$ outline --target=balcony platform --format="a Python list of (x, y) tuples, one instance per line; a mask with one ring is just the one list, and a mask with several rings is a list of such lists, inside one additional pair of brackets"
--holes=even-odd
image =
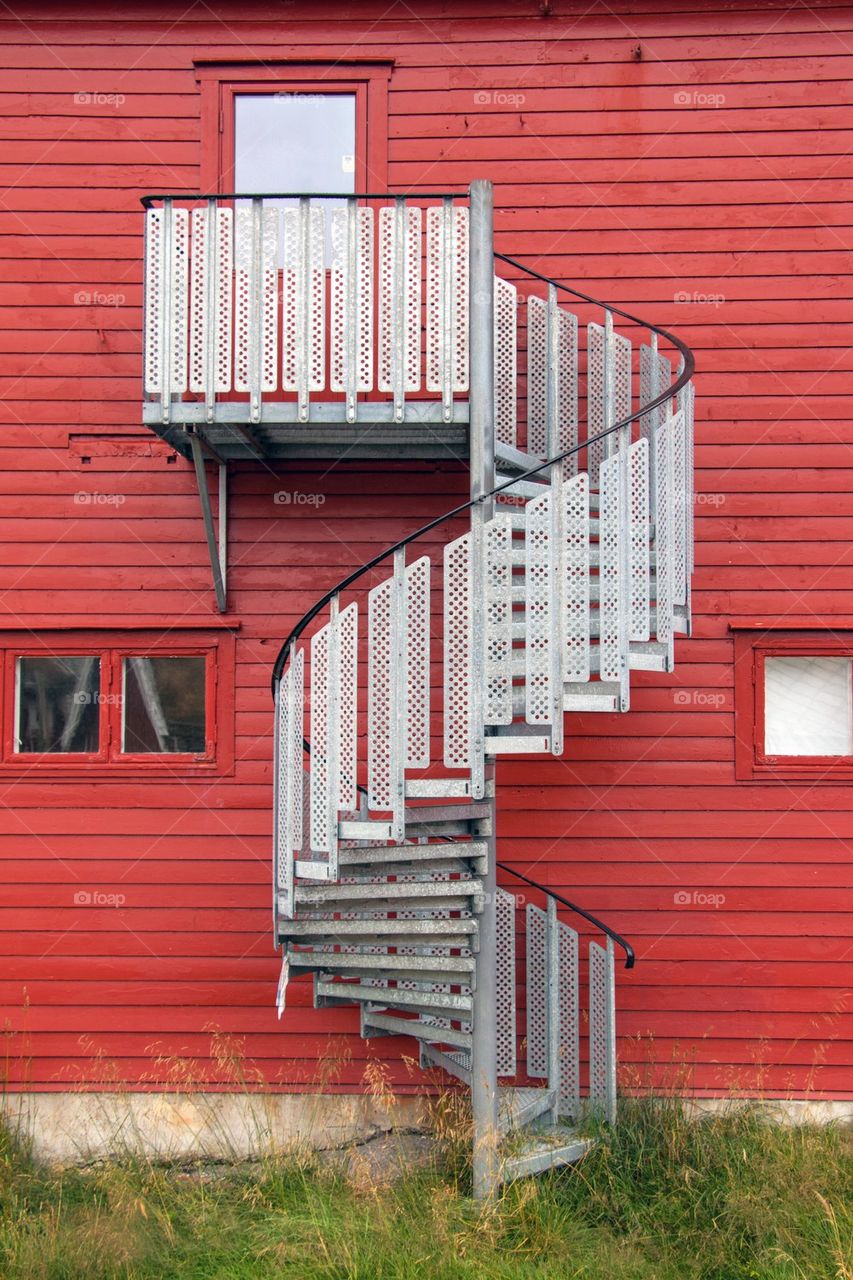
[(217, 402), (212, 408), (212, 419), (205, 402), (173, 401), (165, 424), (160, 401), (146, 402), (143, 407), (143, 422), (185, 457), (192, 456), (191, 436), (198, 436), (208, 452), (221, 462), (326, 458), (375, 459), (467, 460), (469, 452), (468, 403), (458, 400), (453, 402), (451, 421), (446, 421), (441, 401), (409, 401), (405, 406), (403, 422), (394, 419), (394, 405), (387, 401), (360, 401), (357, 422), (347, 422), (343, 402), (311, 403), (308, 421), (299, 421), (297, 403), (271, 400), (262, 403), (260, 422), (252, 423), (246, 402)]
[(293, 458), (460, 459), (468, 456), (470, 311), (481, 304), (469, 289), (470, 213), (467, 194), (365, 195), (231, 195), (146, 197), (143, 422), (185, 455), (200, 445), (221, 464), (234, 459), (265, 461)]

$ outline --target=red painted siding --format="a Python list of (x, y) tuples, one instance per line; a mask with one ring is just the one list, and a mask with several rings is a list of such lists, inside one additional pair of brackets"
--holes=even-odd
[[(631, 715), (574, 717), (565, 758), (500, 766), (500, 853), (600, 914), (636, 942), (639, 964), (617, 987), (624, 1063), (690, 1061), (696, 1089), (849, 1095), (853, 801), (846, 785), (735, 781), (733, 618), (790, 618), (850, 628), (853, 611), (850, 242), (853, 11), (847, 5), (648, 0), (561, 5), (546, 19), (531, 0), (419, 0), (418, 5), (236, 4), (183, 8), (28, 3), (0, 21), (5, 71), (0, 88), (0, 491), (0, 626), (42, 634), (46, 625), (208, 620), (213, 603), (190, 467), (168, 460), (139, 425), (141, 193), (197, 188), (201, 180), (199, 92), (192, 61), (394, 59), (389, 86), (389, 182), (397, 188), (495, 180), (498, 249), (681, 332), (698, 353), (695, 637), (679, 641), (676, 677), (639, 676)], [(270, 664), (287, 626), (344, 570), (448, 506), (466, 485), (462, 470), (424, 465), (373, 478), (359, 465), (291, 467), (286, 485), (326, 496), (319, 509), (275, 506), (271, 495), (286, 483), (263, 469), (239, 469), (232, 499), (231, 612), (237, 622), (235, 766), (226, 777), (103, 781), (1, 776), (0, 1003), (12, 1029), (10, 1072), (50, 1089), (114, 1079), (150, 1083), (170, 1074), (158, 1056), (191, 1058), (197, 1079), (223, 1083), (210, 1030), (234, 1035), (270, 1082), (294, 1088), (318, 1078), (318, 1059), (352, 1054), (335, 1078), (342, 1087), (358, 1082), (366, 1049), (356, 1037), (354, 1010), (310, 1011), (306, 987), (293, 988), (298, 1011), (279, 1025), (271, 1008), (277, 966), (269, 946)], [(79, 907), (73, 897), (81, 887), (125, 894), (122, 908)], [(78, 492), (122, 494), (121, 506), (75, 503)], [(719, 906), (693, 905), (693, 892), (725, 896)]]

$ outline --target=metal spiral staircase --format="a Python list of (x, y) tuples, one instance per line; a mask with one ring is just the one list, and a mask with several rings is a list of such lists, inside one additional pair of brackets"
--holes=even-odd
[(495, 765), (501, 755), (562, 753), (574, 712), (629, 712), (631, 671), (672, 671), (675, 634), (689, 632), (692, 558), (692, 355), (680, 339), (493, 252), (491, 186), (476, 181), (467, 200), (383, 197), (375, 220), (370, 197), (353, 197), (332, 211), (306, 196), (281, 209), (268, 198), (207, 197), (201, 208), (177, 210), (169, 197), (147, 198), (145, 419), (172, 441), (183, 423), (198, 467), (199, 438), (221, 458), (239, 431), (253, 450), (272, 456), (282, 432), (364, 422), (429, 431), (467, 420), (472, 497), (357, 569), (319, 600), (288, 636), (275, 663), (275, 943), (283, 948), (279, 1012), (290, 978), (312, 973), (315, 1006), (358, 1005), (363, 1037), (405, 1036), (418, 1041), (422, 1066), (442, 1068), (472, 1091), (474, 1195), (487, 1196), (501, 1181), (573, 1162), (591, 1145), (577, 1130), (590, 1111), (613, 1123), (616, 1110), (615, 968), (617, 947), (633, 965), (631, 946), (603, 922), (496, 856)]
[[(622, 938), (586, 912), (579, 915), (600, 932), (581, 958), (579, 933), (559, 916), (574, 905), (527, 879), (531, 893), (524, 910), (524, 1025), (519, 1024), (516, 894), (496, 884), (495, 764), (500, 755), (563, 753), (567, 712), (628, 712), (631, 670), (672, 671), (675, 633), (689, 631), (692, 554), (692, 358), (683, 344), (652, 327), (638, 351), (615, 323), (634, 320), (611, 307), (587, 326), (586, 352), (578, 348), (579, 321), (562, 300), (592, 301), (492, 252), (490, 188), (474, 184), (470, 214), (457, 208), (436, 232), (458, 243), (437, 255), (433, 307), (444, 321), (433, 384), (463, 388), (469, 366), (472, 501), (430, 524), (354, 573), (319, 602), (289, 636), (276, 663), (275, 939), (284, 948), (280, 1008), (289, 976), (312, 973), (315, 1006), (359, 1005), (362, 1037), (415, 1037), (422, 1067), (439, 1066), (470, 1087), (473, 1101), (475, 1195), (487, 1195), (498, 1182), (577, 1160), (591, 1144), (576, 1128), (590, 1107), (614, 1122), (616, 1105), (615, 953), (622, 946), (630, 968), (634, 954)], [(392, 385), (418, 357), (420, 307), (410, 283), (419, 261), (396, 262), (397, 348), (391, 350)], [(532, 288), (527, 301), (527, 439), (518, 449), (517, 286), (494, 274), (494, 264), (523, 276)], [(662, 337), (681, 355), (677, 376), (658, 344)], [(408, 224), (402, 223), (396, 247), (403, 259)], [(448, 538), (439, 555), (428, 542), (434, 534)]]

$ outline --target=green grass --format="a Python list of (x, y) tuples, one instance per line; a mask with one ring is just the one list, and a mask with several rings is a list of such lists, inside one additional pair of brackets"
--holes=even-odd
[(580, 1166), (508, 1187), (492, 1205), (480, 1208), (468, 1198), (468, 1175), (452, 1145), (432, 1165), (386, 1185), (358, 1183), (293, 1156), (211, 1177), (131, 1163), (88, 1170), (48, 1171), (34, 1164), (9, 1138), (0, 1138), (0, 1275), (6, 1280), (296, 1280), (557, 1280), (853, 1280), (853, 1143), (849, 1129), (775, 1127), (746, 1110), (689, 1122), (675, 1102), (623, 1102), (620, 1124)]

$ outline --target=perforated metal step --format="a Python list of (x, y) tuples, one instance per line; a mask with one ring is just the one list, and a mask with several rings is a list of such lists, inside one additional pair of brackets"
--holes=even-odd
[(501, 1163), (499, 1176), (502, 1183), (544, 1172), (554, 1168), (573, 1164), (582, 1159), (595, 1146), (595, 1140), (578, 1135), (573, 1129), (566, 1127), (556, 1127), (545, 1133), (531, 1132), (519, 1147), (513, 1146), (513, 1154), (506, 1157)]

